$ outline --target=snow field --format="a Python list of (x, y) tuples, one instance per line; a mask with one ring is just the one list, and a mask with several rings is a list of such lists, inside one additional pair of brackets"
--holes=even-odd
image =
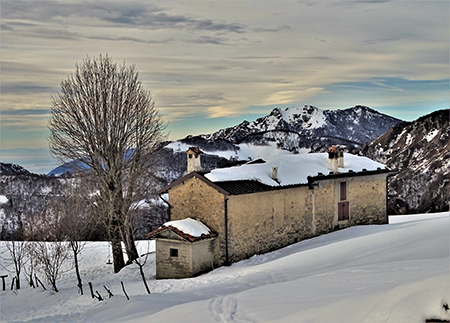
[[(16, 292), (9, 291), (1, 292), (1, 322), (365, 322), (424, 322), (426, 318), (450, 319), (441, 305), (450, 301), (449, 278), (449, 213), (433, 214), (392, 217), (389, 225), (353, 227), (304, 241), (273, 252), (251, 258), (194, 278), (175, 280), (154, 280), (155, 269), (154, 254), (150, 255), (145, 269), (152, 295), (147, 295), (140, 279), (137, 266), (128, 266), (115, 276), (110, 265), (106, 265), (110, 253), (108, 243), (91, 242), (87, 244), (82, 254), (81, 272), (85, 283), (85, 296), (78, 295), (73, 271), (65, 273), (59, 284), (60, 292), (56, 293), (26, 287)], [(101, 302), (90, 299), (87, 281), (92, 281), (94, 289), (105, 295), (103, 284), (113, 291), (114, 297)], [(120, 281), (124, 282), (131, 300), (127, 301), (120, 288)], [(146, 242), (139, 244), (140, 250), (146, 252)], [(4, 254), (4, 246), (2, 242), (0, 251)]]

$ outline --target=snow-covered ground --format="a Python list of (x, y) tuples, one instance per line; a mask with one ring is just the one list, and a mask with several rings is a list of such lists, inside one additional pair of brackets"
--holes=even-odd
[[(450, 319), (449, 315), (442, 306), (450, 301), (449, 246), (449, 213), (391, 217), (390, 225), (353, 227), (298, 243), (271, 253), (256, 256), (228, 267), (222, 267), (196, 278), (175, 280), (154, 280), (155, 269), (153, 253), (145, 268), (152, 295), (147, 294), (140, 278), (137, 266), (129, 266), (116, 275), (111, 273), (112, 267), (106, 263), (110, 256), (108, 243), (89, 242), (82, 253), (81, 269), (84, 282), (92, 281), (94, 288), (106, 297), (104, 302), (91, 299), (86, 283), (84, 296), (77, 294), (74, 270), (65, 273), (58, 283), (59, 293), (26, 287), (16, 292), (8, 290), (1, 293), (1, 322), (8, 322), (347, 322), (423, 322), (428, 318)], [(119, 284), (123, 281), (130, 300), (126, 299)], [(103, 284), (113, 292), (114, 297), (108, 299)], [(146, 242), (141, 242), (139, 247), (142, 252), (147, 251)], [(0, 251), (5, 254), (3, 242)]]

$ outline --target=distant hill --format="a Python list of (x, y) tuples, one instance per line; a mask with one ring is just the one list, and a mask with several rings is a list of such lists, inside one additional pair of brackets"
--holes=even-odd
[(450, 201), (450, 127), (449, 123), (450, 109), (436, 111), (413, 122), (403, 122), (396, 125), (381, 136), (363, 146), (359, 153), (384, 164), (393, 169), (399, 172), (389, 180), (389, 208), (392, 213), (401, 214), (448, 211)]
[(246, 143), (261, 145), (270, 142), (276, 142), (278, 147), (296, 153), (303, 149), (313, 152), (325, 151), (329, 146), (338, 144), (350, 147), (360, 146), (376, 138), (395, 125), (401, 122), (401, 120), (378, 112), (365, 106), (357, 106), (343, 110), (324, 110), (311, 106), (293, 107), (284, 109), (278, 108), (273, 109), (270, 114), (251, 122), (245, 121), (236, 126), (220, 130), (211, 134), (185, 137), (182, 141), (186, 143), (195, 143), (201, 139), (209, 141), (224, 141), (235, 144)]
[(9, 163), (0, 163), (0, 174), (3, 175), (30, 175), (31, 173), (23, 167), (17, 164)]

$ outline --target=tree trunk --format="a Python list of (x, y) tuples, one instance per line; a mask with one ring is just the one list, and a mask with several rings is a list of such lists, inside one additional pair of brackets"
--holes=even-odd
[(124, 243), (128, 258), (128, 262), (126, 263), (130, 263), (136, 259), (140, 257), (139, 256), (134, 239), (133, 228), (127, 227), (124, 228), (125, 232), (126, 231), (124, 235)]
[(21, 287), (19, 276), (16, 276), (16, 282), (15, 280), (16, 290), (19, 290)]
[(125, 265), (122, 249), (120, 235), (119, 229), (117, 226), (113, 228), (111, 228), (111, 236), (112, 234), (111, 242), (113, 259), (114, 273), (118, 273)]
[(78, 283), (77, 285), (79, 288), (81, 296), (82, 294), (83, 296), (83, 289), (82, 280), (80, 274), (78, 263), (78, 254), (75, 246), (73, 245), (72, 244), (72, 249), (74, 253), (74, 261), (77, 278)]
[(136, 261), (137, 265), (138, 264), (140, 271), (141, 276), (145, 287), (148, 294), (151, 294), (151, 292), (148, 286), (144, 273), (143, 269), (143, 265), (139, 263)]

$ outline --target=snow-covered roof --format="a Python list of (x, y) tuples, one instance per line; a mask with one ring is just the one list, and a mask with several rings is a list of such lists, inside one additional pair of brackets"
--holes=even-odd
[(178, 229), (179, 230), (184, 233), (194, 237), (200, 237), (203, 235), (207, 235), (211, 233), (210, 229), (200, 221), (192, 219), (193, 218), (185, 218), (187, 219), (166, 222), (163, 226), (167, 227), (171, 226)]
[[(328, 153), (315, 153), (311, 154), (290, 154), (269, 156), (265, 158), (266, 163), (250, 164), (246, 164), (238, 166), (213, 170), (203, 176), (213, 182), (253, 180), (271, 186), (282, 186), (308, 183), (308, 176), (316, 176), (320, 173), (327, 175), (330, 171), (328, 167)], [(338, 168), (338, 173), (360, 172), (364, 170), (370, 171), (374, 171), (380, 168), (385, 170), (385, 165), (374, 161), (368, 158), (345, 153), (344, 156), (344, 168)], [(277, 166), (277, 182), (272, 177), (272, 168)]]
[(171, 221), (164, 223), (161, 227), (154, 231), (147, 234), (150, 238), (157, 237), (159, 233), (166, 230), (170, 230), (174, 232), (183, 238), (191, 242), (192, 242), (204, 239), (212, 238), (216, 236), (208, 227), (201, 222), (197, 220), (190, 218), (185, 218), (187, 219)]

